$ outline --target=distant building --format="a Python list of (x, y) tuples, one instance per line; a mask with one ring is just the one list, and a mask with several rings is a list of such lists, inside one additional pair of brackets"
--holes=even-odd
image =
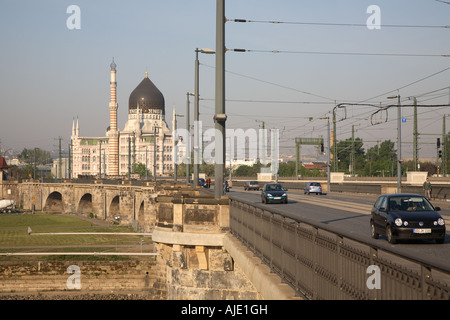
[(7, 174), (6, 169), (10, 168), (9, 167), (6, 162), (5, 158), (4, 157), (0, 157), (0, 181), (5, 180), (7, 180)]
[[(52, 164), (50, 174), (51, 172), (52, 177), (56, 178), (57, 179), (67, 179), (69, 174), (69, 159), (67, 158), (61, 158), (61, 164), (59, 159), (54, 159)], [(49, 172), (44, 172), (45, 168), (45, 166), (38, 166), (39, 172), (41, 172), (41, 177), (46, 177), (48, 173)]]
[(322, 162), (318, 161), (316, 162), (306, 163), (302, 163), (303, 167), (304, 167), (309, 170), (313, 170), (315, 169), (322, 170), (326, 170), (327, 168), (327, 164), (326, 162)]
[[(128, 119), (123, 130), (119, 131), (117, 125), (117, 113), (118, 107), (117, 98), (116, 65), (113, 60), (110, 66), (110, 101), (109, 105), (110, 125), (106, 131), (106, 135), (101, 137), (85, 137), (80, 135), (78, 120), (73, 122), (71, 141), (72, 139), (71, 162), (71, 177), (107, 175), (111, 177), (117, 177), (126, 176), (129, 172), (133, 173), (133, 167), (139, 163), (146, 164), (152, 175), (156, 169), (156, 176), (165, 175), (172, 175), (174, 171), (174, 162), (172, 158), (173, 143), (172, 133), (165, 121), (165, 101), (163, 95), (148, 77), (147, 71), (145, 77), (129, 96), (128, 111)], [(156, 146), (156, 158), (154, 151)]]

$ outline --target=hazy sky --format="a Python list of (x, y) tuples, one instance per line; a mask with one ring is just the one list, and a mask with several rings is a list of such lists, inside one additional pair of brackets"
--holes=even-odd
[[(416, 96), (421, 104), (448, 104), (450, 97), (450, 57), (439, 56), (450, 54), (450, 29), (429, 27), (450, 25), (450, 4), (430, 0), (226, 0), (226, 18), (231, 19), (249, 19), (257, 22), (246, 23), (226, 22), (226, 47), (263, 51), (264, 52), (226, 52), (226, 110), (229, 128), (258, 128), (264, 120), (265, 128), (280, 128), (282, 151), (294, 152), (294, 138), (327, 136), (326, 121), (317, 119), (328, 115), (337, 103), (371, 103), (378, 106), (397, 102), (385, 98), (399, 91), (403, 104), (411, 104), (407, 97)], [(82, 0), (60, 1), (2, 0), (0, 6), (0, 139), (2, 150), (40, 147), (48, 150), (57, 148), (57, 138), (62, 136), (64, 148), (69, 142), (73, 119), (78, 117), (81, 136), (104, 136), (109, 122), (109, 66), (113, 56), (117, 65), (118, 124), (121, 131), (127, 119), (128, 96), (148, 72), (150, 78), (164, 95), (166, 104), (166, 121), (171, 128), (173, 108), (184, 115), (186, 107), (186, 93), (194, 91), (194, 70), (195, 48), (215, 48), (215, 28), (216, 0), (140, 0), (124, 1)], [(346, 107), (346, 119), (337, 123), (338, 140), (349, 138), (355, 125), (355, 136), (367, 140), (367, 146), (384, 139), (397, 140), (397, 112), (394, 108), (376, 119), (383, 123), (373, 126), (367, 119), (376, 109), (372, 107)], [(204, 129), (213, 126), (215, 56), (200, 54), (200, 111)], [(421, 146), (420, 157), (432, 157), (436, 154), (434, 134), (442, 134), (442, 116), (450, 113), (450, 108), (419, 109), (419, 129)], [(403, 157), (412, 157), (412, 108), (403, 108), (406, 121), (402, 126)], [(369, 30), (365, 23), (371, 15), (367, 10), (372, 4), (380, 7), (381, 29)], [(65, 21), (73, 14), (65, 12), (71, 4), (80, 7), (80, 29), (69, 30)], [(353, 26), (319, 25), (310, 23), (351, 24)], [(297, 23), (271, 24), (264, 21), (280, 21)], [(343, 119), (344, 110), (339, 110), (338, 118)], [(378, 55), (355, 55), (355, 53), (374, 53)], [(184, 126), (184, 119), (180, 119), (179, 126)], [(399, 56), (383, 54), (408, 54)], [(271, 53), (272, 49), (282, 53)]]

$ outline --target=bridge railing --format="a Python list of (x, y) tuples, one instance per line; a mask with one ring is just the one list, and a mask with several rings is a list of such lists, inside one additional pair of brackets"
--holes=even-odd
[(296, 219), (274, 209), (267, 210), (241, 200), (230, 198), (230, 232), (239, 239), (277, 274), (297, 291), (299, 295), (311, 299), (341, 300), (346, 299), (366, 300), (373, 299), (393, 300), (398, 299), (418, 300), (429, 299), (436, 300), (450, 300), (450, 265), (430, 265), (413, 257), (405, 256), (394, 250), (385, 249), (369, 244), (355, 236), (345, 236), (330, 226), (320, 225), (316, 222)]

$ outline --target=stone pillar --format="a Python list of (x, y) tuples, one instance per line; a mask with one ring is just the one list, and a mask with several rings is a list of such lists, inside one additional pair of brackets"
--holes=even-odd
[(173, 196), (161, 196), (157, 198), (156, 226), (152, 237), (158, 252), (158, 267), (165, 270), (159, 272), (166, 275), (166, 285), (167, 299), (172, 300), (195, 299), (201, 300), (208, 299), (220, 300), (229, 299), (261, 299), (255, 288), (242, 271), (234, 265), (232, 257), (223, 247), (223, 240), (229, 229), (229, 201), (227, 197), (217, 200), (211, 197), (190, 197), (185, 195)]

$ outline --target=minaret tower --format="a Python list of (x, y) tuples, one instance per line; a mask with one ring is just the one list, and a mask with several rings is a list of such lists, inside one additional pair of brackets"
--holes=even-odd
[(110, 128), (107, 134), (109, 138), (109, 156), (108, 175), (117, 176), (119, 175), (119, 133), (117, 127), (117, 112), (118, 106), (116, 96), (116, 89), (117, 85), (116, 80), (116, 65), (114, 59), (110, 65), (110, 78), (111, 76), (110, 85), (110, 101), (109, 105), (110, 113)]

